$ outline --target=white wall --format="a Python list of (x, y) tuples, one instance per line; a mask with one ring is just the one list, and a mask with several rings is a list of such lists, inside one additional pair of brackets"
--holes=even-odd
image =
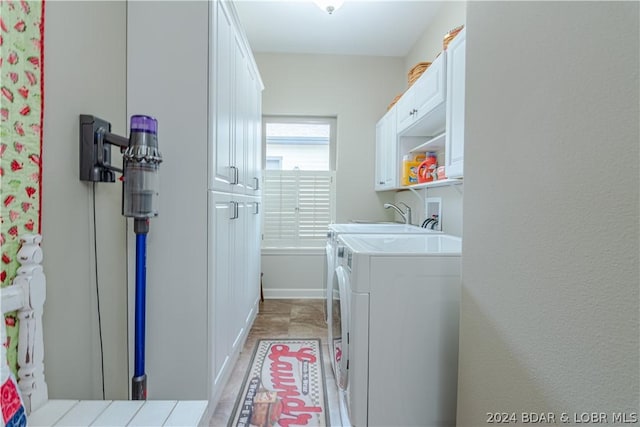
[[(462, 237), (462, 222), (464, 185), (456, 185), (452, 186), (440, 187), (418, 190), (419, 197), (411, 191), (401, 191), (396, 194), (395, 199), (396, 202), (403, 202), (412, 208), (412, 223), (419, 226), (426, 219), (425, 210), (425, 198), (441, 198), (441, 215), (440, 222), (444, 233)], [(395, 221), (402, 221), (401, 217), (395, 212)]]
[(262, 266), (264, 297), (268, 299), (273, 298), (323, 298), (324, 294), (322, 290), (325, 284), (326, 276), (326, 265), (324, 255), (324, 247), (320, 250), (294, 250), (288, 251), (267, 249), (262, 251)]
[(450, 30), (464, 24), (466, 20), (466, 1), (459, 1), (444, 1), (437, 13), (431, 21), (421, 36), (416, 42), (404, 59), (405, 70), (405, 75), (417, 63), (426, 61), (432, 62), (443, 49), (443, 38)]
[[(384, 114), (386, 107), (405, 84), (402, 59), (378, 57), (257, 53), (256, 59), (265, 87), (263, 94), (263, 115), (298, 115), (337, 116), (336, 222), (347, 222), (351, 220), (388, 220), (392, 216), (381, 207), (388, 201), (392, 201), (393, 193), (375, 193), (374, 187), (375, 143), (375, 124)], [(300, 288), (300, 281), (286, 269), (272, 268), (271, 264), (286, 265), (271, 255), (262, 257), (263, 268), (278, 274), (273, 277), (265, 275), (265, 289), (278, 288), (277, 294), (282, 295), (287, 290)], [(324, 255), (321, 251), (311, 262), (307, 254), (302, 262), (309, 263), (314, 270), (323, 271)], [(290, 255), (284, 255), (290, 265), (299, 262)]]
[[(126, 133), (126, 4), (122, 2), (64, 2), (52, 1), (45, 4), (45, 91), (43, 161), (42, 223), (44, 262), (48, 290), (44, 316), (45, 370), (51, 398), (102, 398), (96, 296), (92, 207), (92, 186), (78, 179), (79, 133), (78, 114), (93, 114), (111, 122), (113, 132), (122, 134)], [(126, 324), (127, 318), (125, 221), (121, 214), (121, 184), (99, 183), (96, 187), (98, 269), (104, 348), (105, 386), (107, 399), (127, 398), (128, 386)], [(118, 150), (113, 149), (114, 158), (118, 158)]]
[(485, 425), (488, 412), (550, 411), (559, 413), (606, 412), (612, 425), (611, 411), (640, 412), (639, 349), (639, 100), (639, 4), (635, 2), (470, 2), (467, 13), (467, 52), (464, 228), (458, 414), (458, 426)]

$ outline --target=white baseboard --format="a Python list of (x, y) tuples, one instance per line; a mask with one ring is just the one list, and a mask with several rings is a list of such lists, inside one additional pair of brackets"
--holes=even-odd
[(264, 289), (263, 291), (265, 299), (325, 299), (325, 291), (322, 289)]

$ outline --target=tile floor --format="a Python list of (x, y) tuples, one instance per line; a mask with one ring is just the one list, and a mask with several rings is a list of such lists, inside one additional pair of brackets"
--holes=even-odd
[(266, 300), (260, 303), (259, 312), (253, 327), (249, 334), (243, 350), (220, 399), (209, 425), (215, 427), (226, 427), (230, 417), (257, 339), (264, 338), (320, 338), (323, 350), (324, 372), (326, 381), (328, 406), (331, 426), (341, 426), (340, 419), (336, 384), (330, 366), (327, 343), (327, 331), (324, 316), (324, 300), (296, 299), (288, 300)]

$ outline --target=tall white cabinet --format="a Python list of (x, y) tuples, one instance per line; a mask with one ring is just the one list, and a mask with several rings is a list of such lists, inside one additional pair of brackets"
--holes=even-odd
[[(127, 114), (146, 114), (156, 117), (159, 123), (158, 140), (164, 160), (160, 168), (160, 215), (151, 220), (148, 241), (147, 268), (146, 372), (148, 376), (148, 398), (153, 399), (209, 399), (211, 411), (215, 406), (257, 312), (260, 282), (261, 146), (261, 99), (262, 83), (250, 49), (239, 23), (232, 2), (212, 0), (208, 2), (155, 2), (151, 8), (147, 2), (127, 2)], [(135, 281), (132, 261), (128, 281), (130, 289)], [(128, 258), (132, 260), (135, 252), (130, 244)]]

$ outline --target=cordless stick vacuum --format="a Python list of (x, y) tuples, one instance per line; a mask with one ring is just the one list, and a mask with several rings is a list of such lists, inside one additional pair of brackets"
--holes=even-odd
[[(158, 215), (159, 176), (158, 171), (162, 158), (158, 149), (157, 134), (157, 121), (152, 117), (134, 114), (131, 118), (129, 139), (111, 133), (111, 124), (92, 115), (80, 115), (80, 179), (85, 181), (100, 182), (115, 182), (115, 172), (123, 172), (122, 215), (134, 218), (134, 231), (136, 235), (135, 315), (134, 375), (132, 379), (132, 400), (146, 400), (147, 390), (145, 367), (145, 322), (146, 300), (146, 239), (149, 229), (149, 219)], [(111, 165), (111, 145), (119, 146), (123, 154), (123, 171)]]
[(149, 218), (158, 216), (158, 190), (159, 186), (158, 171), (159, 165), (162, 161), (161, 155), (158, 149), (157, 132), (157, 121), (151, 117), (138, 115), (131, 118), (129, 145), (123, 153), (124, 170), (122, 215), (134, 218), (134, 231), (136, 235), (135, 314), (135, 351), (134, 374), (132, 381), (132, 400), (146, 400), (147, 394), (147, 389), (145, 369), (145, 323), (146, 301), (146, 239), (149, 228)]

